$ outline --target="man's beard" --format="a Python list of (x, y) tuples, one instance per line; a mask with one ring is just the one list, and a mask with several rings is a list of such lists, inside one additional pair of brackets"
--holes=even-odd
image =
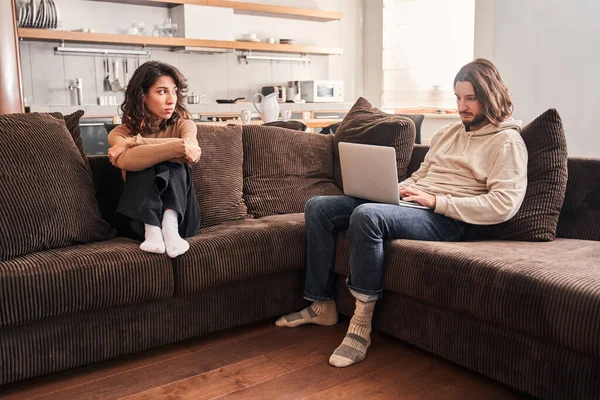
[(477, 125), (486, 120), (487, 117), (483, 113), (473, 118), (475, 119), (471, 120), (473, 121), (467, 122), (463, 121), (463, 125), (467, 128)]

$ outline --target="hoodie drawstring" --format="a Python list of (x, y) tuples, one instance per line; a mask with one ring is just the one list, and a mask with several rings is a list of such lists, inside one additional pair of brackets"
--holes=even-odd
[(455, 134), (453, 139), (449, 146), (445, 149), (444, 153), (446, 153), (452, 148), (458, 137), (460, 132), (456, 133), (458, 134)]
[(468, 137), (467, 144), (464, 151), (463, 151), (462, 155), (465, 155), (466, 151), (467, 152), (469, 145), (471, 139), (473, 135), (471, 134), (470, 136), (467, 132), (467, 135)]
[[(456, 133), (458, 134), (455, 134), (453, 139), (449, 146), (444, 150), (444, 153), (447, 153), (453, 146), (458, 139), (460, 132)], [(469, 147), (470, 141), (473, 135), (465, 132), (468, 138), (466, 147), (462, 153), (462, 155), (465, 155)]]

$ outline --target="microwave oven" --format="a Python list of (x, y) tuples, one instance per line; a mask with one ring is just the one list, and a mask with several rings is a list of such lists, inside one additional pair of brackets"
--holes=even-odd
[(300, 81), (301, 99), (307, 102), (343, 102), (343, 81), (325, 80), (313, 80), (311, 81)]

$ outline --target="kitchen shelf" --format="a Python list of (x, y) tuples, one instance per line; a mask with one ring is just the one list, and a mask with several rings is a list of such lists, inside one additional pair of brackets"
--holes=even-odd
[(277, 15), (286, 17), (303, 18), (316, 20), (320, 20), (325, 22), (339, 20), (342, 18), (342, 13), (337, 12), (323, 11), (315, 9), (281, 6), (242, 2), (219, 0), (92, 0), (96, 1), (112, 2), (124, 4), (143, 5), (153, 6), (172, 7), (185, 4), (229, 8), (233, 9), (235, 13), (269, 15)]
[(337, 47), (330, 47), (303, 45), (272, 44), (260, 42), (230, 41), (225, 41), (169, 37), (162, 37), (116, 34), (79, 32), (28, 28), (18, 28), (18, 38), (26, 40), (75, 42), (99, 44), (130, 45), (174, 48), (186, 46), (209, 48), (270, 52), (312, 54), (319, 55), (342, 55), (342, 49)]

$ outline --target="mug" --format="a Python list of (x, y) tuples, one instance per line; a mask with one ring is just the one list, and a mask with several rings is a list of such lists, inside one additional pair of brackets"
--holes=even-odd
[(250, 110), (242, 110), (241, 113), (241, 119), (243, 124), (249, 124), (252, 118), (252, 111)]
[(284, 109), (282, 110), (281, 111), (281, 117), (283, 121), (289, 121), (291, 118), (292, 114), (292, 110), (288, 109)]

